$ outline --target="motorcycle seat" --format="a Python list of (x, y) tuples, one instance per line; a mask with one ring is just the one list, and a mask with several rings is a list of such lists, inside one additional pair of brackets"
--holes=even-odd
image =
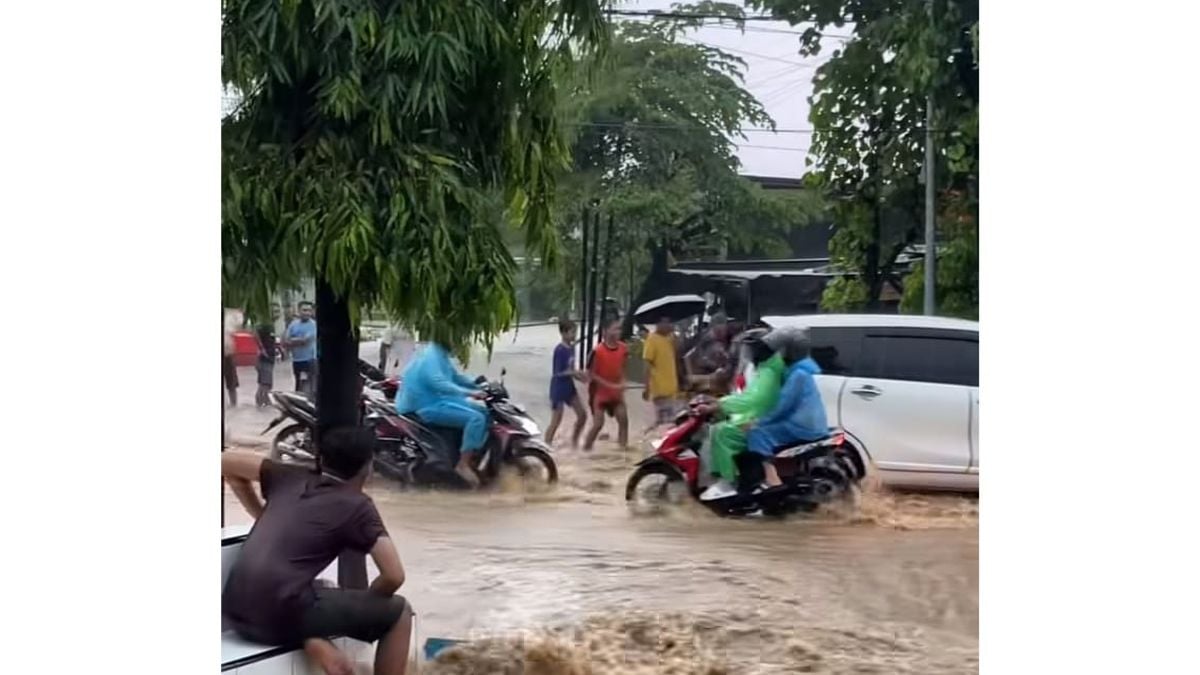
[(823, 437), (810, 440), (793, 441), (776, 447), (772, 450), (772, 454), (776, 456), (786, 453), (790, 455), (797, 454), (796, 451), (827, 440), (832, 437), (829, 434)]

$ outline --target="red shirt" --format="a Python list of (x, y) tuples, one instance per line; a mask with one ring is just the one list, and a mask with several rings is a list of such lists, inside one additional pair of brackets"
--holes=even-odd
[[(618, 341), (616, 347), (610, 347), (603, 342), (597, 345), (592, 354), (590, 369), (592, 374), (609, 382), (616, 383), (623, 383), (624, 377), (624, 370), (628, 349), (624, 342)], [(623, 389), (611, 387), (599, 382), (595, 382), (595, 401), (602, 402), (616, 401), (623, 398)]]

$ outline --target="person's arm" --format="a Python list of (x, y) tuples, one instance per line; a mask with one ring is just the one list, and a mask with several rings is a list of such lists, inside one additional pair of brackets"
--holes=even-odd
[(755, 400), (750, 390), (747, 390), (741, 393), (727, 395), (721, 398), (719, 402), (720, 410), (727, 415), (743, 414), (753, 409)]
[(371, 583), (368, 590), (372, 593), (385, 596), (391, 596), (405, 583), (405, 572), (397, 550), (390, 537), (385, 534), (377, 538), (370, 550), (370, 555), (380, 573)]
[(460, 370), (451, 363), (450, 368), (454, 382), (458, 385), (467, 389), (471, 392), (475, 391), (479, 388), (475, 381)]
[(439, 353), (434, 360), (426, 364), (428, 371), (427, 381), (430, 388), (438, 395), (448, 397), (467, 397), (472, 395), (478, 390), (473, 383), (468, 387), (460, 384), (455, 376), (457, 371), (444, 353)]
[(657, 340), (648, 340), (643, 345), (643, 360), (647, 363), (649, 371), (653, 372), (656, 361), (658, 355), (655, 347)]
[(264, 457), (255, 453), (229, 450), (222, 453), (221, 470), (222, 476), (246, 511), (256, 520), (261, 517), (264, 507), (263, 501), (253, 487), (253, 483), (260, 481), (264, 462)]
[(289, 347), (294, 347), (303, 346), (305, 339), (297, 336), (297, 324), (294, 322), (286, 328), (284, 343)]

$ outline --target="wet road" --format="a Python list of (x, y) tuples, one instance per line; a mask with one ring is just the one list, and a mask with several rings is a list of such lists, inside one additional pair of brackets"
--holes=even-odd
[[(525, 639), (485, 641), (422, 670), (426, 673), (540, 673), (544, 675), (596, 673), (961, 673), (978, 671), (978, 503), (962, 497), (897, 495), (869, 487), (855, 508), (783, 521), (720, 520), (692, 505), (653, 517), (634, 516), (624, 507), (622, 489), (630, 469), (646, 448), (623, 453), (603, 443), (592, 455), (558, 449), (563, 484), (549, 492), (525, 492), (516, 487), (480, 496), (400, 491), (380, 480), (369, 489), (400, 548), (410, 578), (402, 591), (419, 610), (418, 638), (528, 635)], [(551, 327), (522, 330), (516, 342), (502, 338), (490, 365), (470, 369), (496, 374), (506, 366), (510, 392), (542, 422), (548, 419), (545, 389), (555, 331)], [(635, 392), (631, 393), (635, 439), (648, 416)], [(245, 522), (246, 516), (227, 495), (227, 522)], [(235, 439), (255, 410), (236, 410)]]

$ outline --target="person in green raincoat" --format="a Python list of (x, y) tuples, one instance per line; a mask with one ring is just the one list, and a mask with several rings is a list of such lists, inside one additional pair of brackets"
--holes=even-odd
[(746, 429), (761, 416), (771, 411), (778, 401), (786, 366), (781, 354), (775, 352), (762, 341), (767, 329), (756, 329), (748, 332), (741, 339), (745, 354), (755, 363), (755, 373), (743, 392), (722, 397), (718, 404), (719, 414), (727, 418), (713, 426), (710, 439), (711, 468), (721, 479), (707, 488), (701, 496), (701, 500), (718, 499), (735, 494), (738, 473), (734, 457), (747, 449)]

